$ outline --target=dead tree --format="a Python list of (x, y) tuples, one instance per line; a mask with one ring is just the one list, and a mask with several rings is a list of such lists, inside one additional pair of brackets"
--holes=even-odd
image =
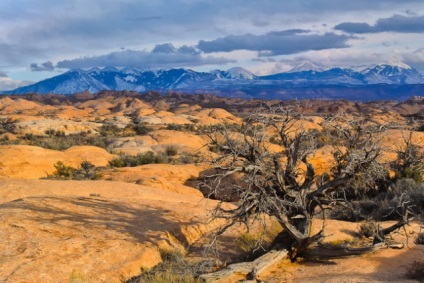
[(395, 151), (397, 154), (397, 159), (390, 164), (392, 168), (396, 174), (395, 178), (411, 178), (418, 182), (424, 182), (424, 168), (424, 150), (423, 148), (424, 140), (421, 140), (418, 144), (413, 142), (413, 136), (414, 132), (409, 130), (407, 134), (404, 130), (402, 133), (403, 139), (403, 144), (399, 146)]
[[(229, 220), (220, 232), (237, 223), (250, 224), (252, 220), (263, 221), (263, 215), (273, 216), (290, 238), (289, 253), (292, 260), (312, 245), (322, 239), (324, 227), (314, 235), (311, 230), (312, 222), (317, 213), (346, 200), (343, 193), (348, 188), (357, 190), (374, 188), (376, 180), (384, 175), (384, 168), (376, 161), (380, 154), (380, 149), (373, 135), (375, 129), (370, 130), (366, 125), (350, 120), (331, 119), (328, 123), (334, 148), (333, 154), (334, 160), (332, 169), (318, 177), (310, 160), (316, 147), (316, 136), (302, 126), (302, 115), (288, 108), (278, 108), (250, 115), (240, 127), (231, 127), (221, 126), (208, 133), (212, 144), (219, 154), (213, 164), (214, 173), (209, 175), (206, 184), (214, 194), (218, 195), (227, 177), (237, 174), (239, 182), (232, 183), (224, 190), (233, 190), (238, 196), (233, 209), (220, 203), (213, 211), (213, 217)], [(272, 135), (272, 142), (281, 146), (281, 151), (271, 151), (269, 141)]]

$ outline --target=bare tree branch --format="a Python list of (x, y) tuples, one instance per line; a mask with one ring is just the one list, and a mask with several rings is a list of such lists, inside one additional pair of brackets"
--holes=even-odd
[[(274, 217), (289, 236), (291, 243), (289, 248), (291, 258), (294, 259), (323, 237), (325, 224), (322, 230), (315, 234), (310, 233), (312, 222), (318, 210), (322, 211), (346, 201), (345, 190), (364, 191), (375, 189), (376, 181), (387, 176), (387, 171), (378, 161), (381, 152), (376, 133), (385, 128), (380, 125), (369, 125), (362, 120), (342, 115), (333, 116), (326, 122), (329, 139), (333, 147), (333, 166), (318, 176), (310, 160), (317, 147), (315, 136), (305, 128), (302, 114), (294, 112), (291, 108), (278, 108), (269, 108), (261, 113), (255, 113), (246, 118), (243, 124), (237, 127), (219, 126), (207, 134), (220, 155), (214, 161), (215, 174), (210, 175), (205, 183), (210, 189), (212, 194), (217, 196), (224, 191), (231, 191), (238, 197), (233, 199), (234, 209), (225, 209), (219, 204), (213, 212), (213, 217), (226, 219), (230, 221), (222, 231), (237, 223), (242, 223), (248, 226), (251, 219), (262, 219), (257, 215), (268, 215)], [(281, 147), (282, 151), (269, 151), (267, 145), (272, 135), (276, 135), (273, 142)], [(228, 183), (228, 178), (235, 177), (236, 181)]]

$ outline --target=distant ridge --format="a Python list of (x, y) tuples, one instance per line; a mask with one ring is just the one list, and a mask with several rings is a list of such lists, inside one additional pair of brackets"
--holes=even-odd
[(169, 91), (175, 91), (191, 93), (211, 93), (217, 95), (240, 97), (251, 97), (267, 99), (315, 98), (322, 99), (339, 99), (347, 96), (351, 99), (361, 100), (380, 99), (402, 99), (416, 95), (424, 95), (424, 76), (415, 69), (403, 63), (377, 65), (347, 68), (336, 67), (327, 69), (312, 63), (305, 62), (287, 72), (264, 76), (258, 76), (240, 67), (232, 68), (226, 71), (216, 70), (209, 72), (198, 72), (188, 69), (149, 70), (134, 68), (118, 68), (114, 67), (94, 68), (89, 70), (75, 69), (49, 79), (44, 80), (29, 86), (21, 87), (14, 90), (1, 92), (5, 94), (17, 94), (36, 93), (43, 94), (52, 93), (68, 95), (86, 91), (93, 93), (105, 90), (126, 90), (139, 92), (152, 91), (164, 92)]
[(130, 90), (142, 92), (148, 90), (162, 90), (183, 89), (198, 84), (220, 79), (231, 80), (253, 80), (258, 78), (250, 72), (242, 68), (232, 68), (227, 71), (216, 70), (209, 73), (205, 72), (196, 72), (192, 70), (186, 69), (154, 70), (140, 70), (136, 68), (126, 68), (120, 69), (113, 67), (106, 67), (102, 69), (94, 68), (89, 70), (75, 69), (49, 79), (44, 80), (29, 86), (21, 87), (14, 90), (1, 92), (5, 94), (14, 94), (37, 93), (41, 94), (54, 93), (67, 95), (80, 92), (87, 91), (92, 93), (104, 90)]

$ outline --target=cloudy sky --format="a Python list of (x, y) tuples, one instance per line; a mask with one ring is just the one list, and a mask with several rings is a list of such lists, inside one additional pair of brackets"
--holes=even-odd
[(50, 0), (0, 0), (0, 90), (10, 89), (57, 75), (70, 69), (108, 66), (150, 68), (189, 68), (200, 71), (206, 71), (241, 66), (256, 74), (261, 75), (286, 71), (305, 61), (310, 61), (323, 66), (347, 66), (391, 62), (404, 62), (424, 72), (424, 7), (422, 0), (258, 0), (70, 0), (63, 1)]

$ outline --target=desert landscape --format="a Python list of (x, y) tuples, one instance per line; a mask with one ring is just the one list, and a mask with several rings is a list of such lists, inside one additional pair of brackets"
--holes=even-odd
[(48, 0), (0, 0), (0, 283), (306, 283), (424, 282), (424, 5), (418, 0), (393, 1), (295, 0), (238, 1), (218, 0), (89, 0), (52, 1)]
[[(345, 101), (265, 101), (234, 99), (203, 95), (166, 94), (104, 91), (96, 94), (82, 93), (70, 96), (33, 94), (0, 97), (1, 142), (0, 149), (0, 242), (2, 253), (0, 257), (0, 281), (9, 282), (242, 282), (419, 282), (424, 265), (423, 224), (424, 195), (423, 178), (424, 135), (424, 100), (413, 98), (404, 102), (386, 101), (365, 103)], [(338, 142), (326, 135), (336, 128), (335, 120), (342, 116), (345, 129), (356, 129), (351, 122), (360, 121), (361, 129), (382, 128), (366, 137), (373, 143), (363, 147), (378, 145), (379, 153), (375, 160), (388, 175), (378, 183), (369, 184), (357, 176), (372, 175), (370, 167), (356, 173), (352, 187), (369, 187), (375, 190), (357, 195), (345, 195), (331, 196), (334, 204), (325, 204), (313, 210), (309, 236), (318, 233), (325, 222), (325, 229), (319, 246), (311, 245), (297, 256), (290, 256), (292, 244), (284, 246), (285, 240), (279, 240), (280, 257), (252, 275), (237, 271), (227, 272), (226, 277), (208, 277), (212, 272), (227, 270), (235, 263), (249, 262), (267, 255), (267, 251), (275, 249), (275, 239), (284, 234), (284, 222), (267, 210), (259, 210), (245, 218), (232, 218), (238, 220), (215, 239), (216, 232), (229, 223), (216, 212), (217, 207), (231, 210), (243, 203), (243, 192), (236, 190), (246, 188), (245, 178), (251, 173), (220, 175), (220, 187), (213, 187), (211, 170), (227, 170), (233, 162), (216, 163), (238, 148), (232, 141), (244, 141), (238, 145), (248, 144), (261, 132), (262, 153), (271, 153), (281, 157), (280, 166), (287, 171), (291, 158), (283, 155), (291, 149), (281, 138), (301, 133), (308, 137), (308, 149), (305, 159), (296, 160), (293, 168), (298, 174), (293, 182), (301, 186), (310, 181), (309, 193), (319, 190), (322, 183), (336, 187), (332, 182), (338, 178), (334, 168), (344, 166), (336, 157), (349, 151), (347, 141), (341, 135)], [(291, 127), (279, 133), (267, 126), (246, 138), (246, 127), (261, 125), (251, 120), (253, 115), (266, 113), (267, 109), (290, 109), (290, 112), (274, 112), (275, 118), (289, 114), (296, 118)], [(365, 227), (380, 227), (377, 232), (400, 223), (399, 227), (385, 234), (378, 249), (354, 257), (337, 254), (329, 256), (318, 249), (326, 247), (334, 250), (373, 246), (373, 231), (365, 233)], [(338, 206), (337, 199), (342, 199), (351, 206)], [(309, 166), (315, 171), (312, 179), (308, 180)], [(259, 221), (250, 224), (251, 216)]]

